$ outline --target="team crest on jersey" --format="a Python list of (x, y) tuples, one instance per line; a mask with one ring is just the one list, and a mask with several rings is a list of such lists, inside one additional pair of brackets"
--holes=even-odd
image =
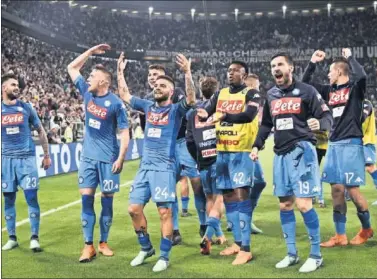
[(107, 113), (107, 109), (97, 105), (92, 101), (90, 101), (87, 106), (87, 110), (93, 115), (97, 117), (102, 119), (106, 119)]
[(24, 122), (24, 115), (21, 113), (14, 113), (16, 114), (12, 114), (2, 115), (2, 125), (15, 125), (20, 124)]
[(330, 93), (329, 101), (329, 105), (332, 106), (333, 106), (340, 104), (346, 104), (349, 98), (350, 88), (344, 88)]
[(301, 103), (302, 99), (297, 97), (286, 97), (288, 98), (284, 98), (273, 100), (271, 103), (271, 112), (272, 116), (274, 116), (282, 114), (300, 114), (301, 112)]
[(108, 100), (107, 99), (104, 103), (105, 107), (109, 107), (111, 104), (112, 103)]
[(213, 121), (213, 115), (209, 116), (207, 120), (202, 122), (200, 121), (198, 116), (196, 114), (195, 119), (195, 128), (202, 128), (210, 126), (214, 126)]
[(169, 122), (169, 116), (168, 112), (160, 113), (149, 112), (148, 115), (148, 122), (154, 125), (167, 125)]
[(300, 89), (296, 88), (292, 91), (292, 94), (297, 96), (298, 95), (300, 94)]
[(3, 190), (4, 189), (7, 188), (7, 183), (3, 182), (2, 185)]
[(217, 104), (217, 106), (216, 111), (219, 112), (229, 113), (234, 114), (242, 112), (244, 105), (244, 101), (240, 100), (219, 100)]

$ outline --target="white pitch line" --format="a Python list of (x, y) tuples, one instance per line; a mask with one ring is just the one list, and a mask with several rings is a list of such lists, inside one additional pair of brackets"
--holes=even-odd
[[(49, 210), (40, 214), (41, 219), (43, 217), (70, 207), (80, 203), (83, 201), (80, 199), (62, 206), (52, 209)], [(29, 218), (27, 218), (16, 223), (16, 227), (18, 227), (24, 224), (29, 223)], [(134, 181), (128, 181), (125, 183), (120, 185), (120, 187), (124, 187), (129, 185)], [(100, 193), (98, 193), (94, 195), (96, 197), (102, 194)], [(2, 228), (2, 232), (7, 230), (6, 228)]]

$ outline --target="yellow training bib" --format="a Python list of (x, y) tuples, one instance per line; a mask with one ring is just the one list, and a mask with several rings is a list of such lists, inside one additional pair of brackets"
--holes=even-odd
[[(224, 121), (216, 123), (217, 149), (218, 151), (233, 152), (250, 152), (258, 132), (258, 117), (255, 117), (253, 121), (249, 123), (239, 124), (235, 124), (224, 122)], [(246, 88), (239, 92), (232, 94), (229, 92), (229, 88), (225, 88), (220, 91), (218, 98), (216, 110), (217, 116), (219, 116), (219, 112), (225, 112), (229, 114), (237, 114), (245, 111), (246, 107), (246, 95), (250, 88)]]
[(363, 139), (363, 143), (364, 145), (369, 144), (376, 144), (376, 130), (375, 119), (375, 115), (373, 107), (373, 106), (368, 99), (363, 102), (368, 102), (370, 106), (372, 106), (372, 112), (365, 120), (362, 125), (363, 135), (364, 135)]

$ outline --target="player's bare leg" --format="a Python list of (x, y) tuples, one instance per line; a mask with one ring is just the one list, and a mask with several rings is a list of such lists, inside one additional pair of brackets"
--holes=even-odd
[(333, 214), (333, 218), (335, 225), (336, 235), (332, 237), (328, 241), (321, 243), (321, 247), (325, 247), (344, 246), (348, 244), (348, 240), (346, 234), (346, 222), (347, 204), (345, 200), (345, 186), (340, 184), (332, 184), (332, 190)]
[(94, 226), (96, 221), (96, 217), (94, 209), (94, 202), (95, 188), (81, 188), (80, 193), (82, 197), (82, 222), (85, 244), (80, 259), (79, 258), (80, 263), (85, 263), (90, 262), (96, 257), (96, 253), (95, 249), (93, 245), (93, 236)]
[(131, 262), (131, 266), (137, 266), (141, 264), (148, 258), (154, 255), (155, 251), (151, 243), (147, 229), (147, 221), (144, 214), (143, 210), (145, 205), (135, 204), (130, 204), (128, 208), (128, 212), (131, 217), (134, 229), (138, 238), (139, 243), (141, 247), (141, 251), (139, 253)]
[(359, 187), (348, 187), (348, 191), (350, 195), (351, 199), (355, 205), (357, 209), (357, 214), (362, 226), (362, 227), (358, 233), (350, 242), (350, 244), (355, 245), (359, 245), (365, 243), (369, 238), (373, 237), (373, 229), (371, 228), (370, 219), (370, 213), (369, 213), (367, 201), (361, 193)]

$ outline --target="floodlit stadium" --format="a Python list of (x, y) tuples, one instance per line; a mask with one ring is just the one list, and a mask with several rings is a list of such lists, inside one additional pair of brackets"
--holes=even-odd
[(1, 254), (2, 278), (334, 278), (376, 278), (377, 182), (376, 151), (377, 64), (377, 1), (8, 1), (1, 2), (2, 147)]

